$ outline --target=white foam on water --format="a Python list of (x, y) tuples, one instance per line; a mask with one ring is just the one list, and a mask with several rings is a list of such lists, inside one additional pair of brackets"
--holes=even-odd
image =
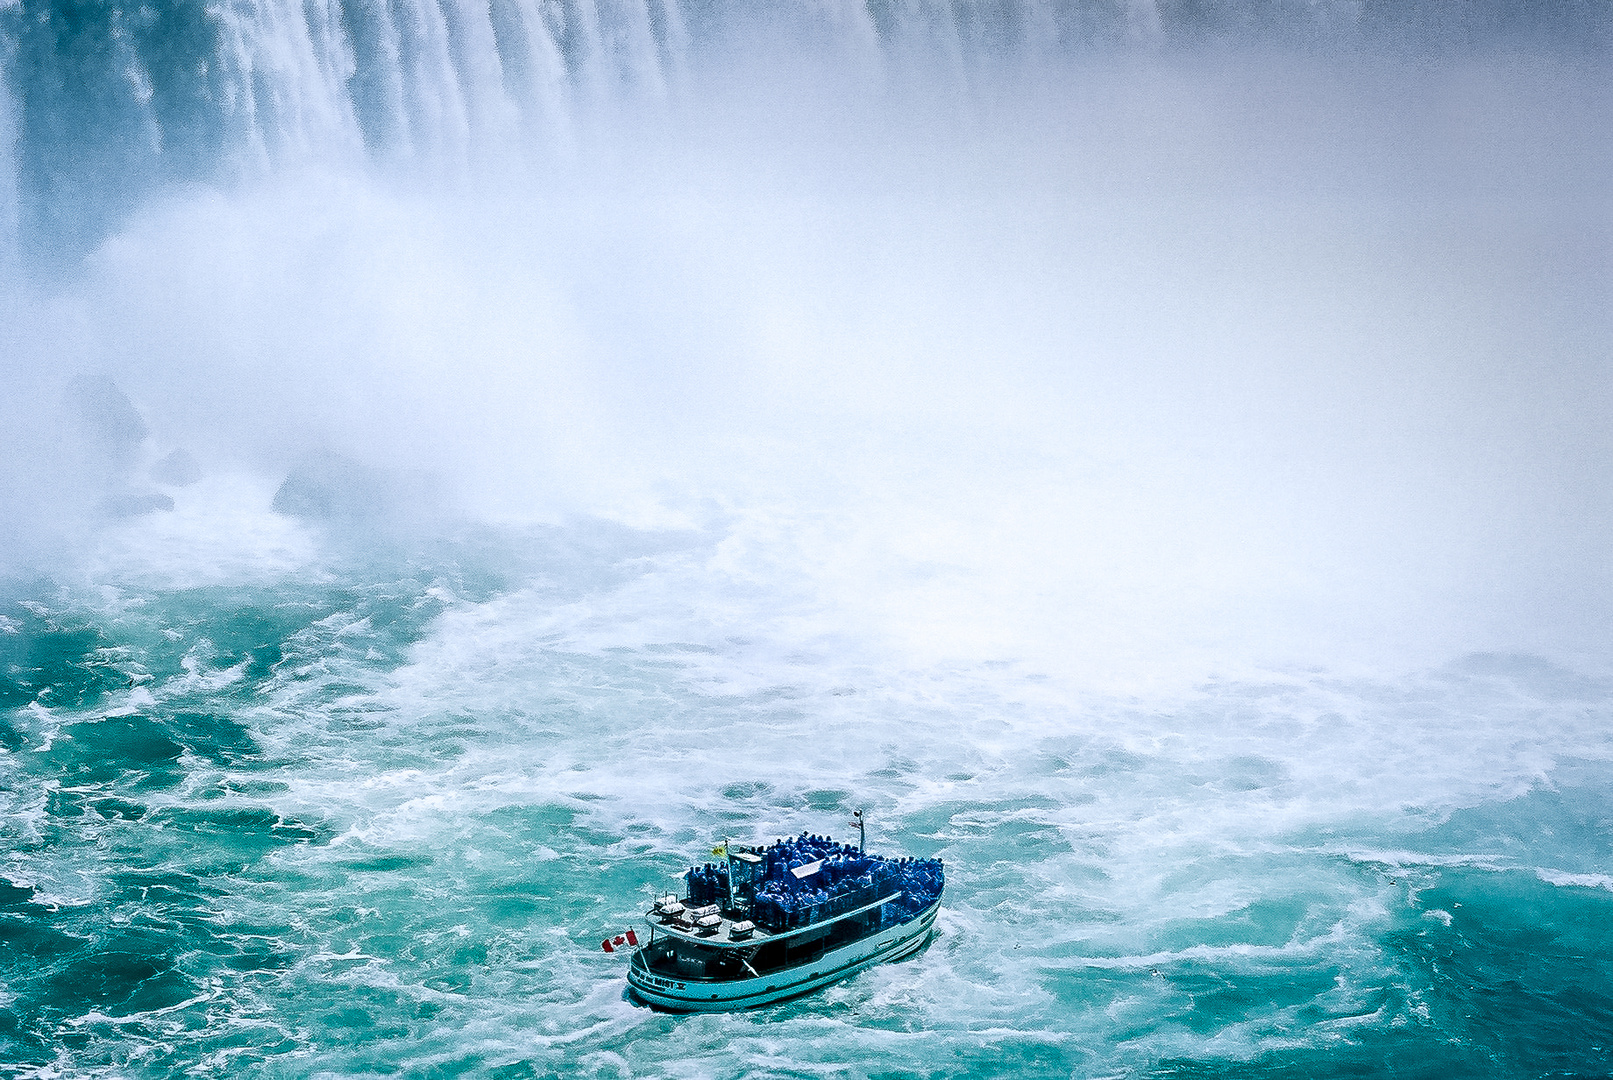
[(270, 510), (275, 484), (259, 476), (226, 473), (208, 476), (191, 486), (172, 490), (174, 510), (148, 513), (115, 524), (103, 531), (83, 570), (87, 582), (124, 582), (150, 588), (187, 589), (221, 585), (268, 584), (296, 575), (318, 578), (319, 547), (311, 529), (296, 519)]
[[(751, 621), (743, 607), (785, 593), (763, 587), (711, 622), (689, 618), (690, 602), (732, 589), (733, 562), (709, 545), (644, 558), (634, 574), (602, 583), (552, 581), (478, 603), (453, 598), (395, 672), (365, 665), (373, 624), (350, 613), (317, 623), (265, 709), (252, 715), (273, 752), (299, 755), (287, 792), (267, 796), (283, 816), (341, 824), (333, 844), (274, 854), (272, 861), (319, 878), (354, 852), (426, 852), (445, 881), (550, 867), (547, 904), (590, 897), (563, 925), (540, 913), (515, 932), (516, 954), (474, 970), (503, 989), (462, 991), (480, 1016), (472, 1026), (410, 1035), (421, 1062), (440, 1059), (439, 1040), (451, 1037), (518, 1060), (592, 1061), (617, 1039), (646, 1028), (661, 1033), (656, 1053), (621, 1051), (634, 1069), (683, 1059), (697, 1072), (773, 1062), (784, 1052), (822, 1069), (849, 1052), (909, 1062), (989, 1032), (1092, 1047), (1099, 1060), (1153, 1060), (1173, 1054), (1243, 1060), (1286, 1046), (1325, 1045), (1354, 1026), (1390, 1023), (1372, 996), (1397, 978), (1377, 942), (1406, 895), (1379, 878), (1452, 862), (1410, 851), (1353, 849), (1336, 859), (1337, 842), (1305, 840), (1306, 829), (1413, 832), (1457, 807), (1528, 790), (1566, 747), (1604, 754), (1601, 720), (1583, 692), (1532, 694), (1502, 664), (1436, 672), (1410, 684), (1354, 683), (1321, 675), (1285, 676), (1263, 686), (1215, 685), (1164, 705), (1061, 698), (1010, 668), (918, 669), (882, 665), (868, 651), (838, 652), (785, 610)], [(845, 835), (844, 809), (812, 809), (810, 793), (831, 788), (840, 806), (872, 807), (876, 849), (943, 850), (951, 875), (939, 940), (917, 960), (870, 972), (782, 1018), (664, 1021), (621, 1002), (621, 967), (598, 955), (594, 938), (634, 919), (645, 897), (666, 887), (658, 866), (702, 860), (705, 845), (724, 836), (763, 839), (803, 828)], [(1116, 1031), (1184, 1005), (1181, 981), (1202, 968), (1259, 980), (1324, 964), (1342, 967), (1340, 987), (1311, 1001), (1334, 1016), (1320, 1027), (1285, 1005), (1200, 1036), (1166, 1023), (1113, 1048)], [(422, 989), (383, 954), (355, 947), (364, 923), (322, 954), (359, 967), (307, 977), (413, 995)], [(565, 830), (513, 847), (492, 820), (558, 807), (599, 838), (584, 858)], [(1264, 904), (1294, 905), (1277, 942), (1202, 943)], [(1123, 973), (1150, 993), (1135, 999), (1081, 988), (1095, 970)], [(1459, 723), (1476, 730), (1474, 757), (1433, 754)], [(343, 904), (349, 887), (335, 877), (296, 903)], [(419, 918), (404, 897), (391, 897), (359, 918)], [(883, 1033), (878, 1025), (899, 1016), (919, 1019), (924, 1035)], [(734, 644), (725, 617), (752, 627), (752, 637)], [(590, 863), (607, 867), (614, 886), (594, 885)], [(854, 1008), (831, 1022), (821, 1011)]]
[(1595, 888), (1613, 890), (1613, 875), (1599, 874), (1571, 873), (1547, 868), (1536, 868), (1535, 873), (1541, 880), (1554, 885), (1584, 888)]

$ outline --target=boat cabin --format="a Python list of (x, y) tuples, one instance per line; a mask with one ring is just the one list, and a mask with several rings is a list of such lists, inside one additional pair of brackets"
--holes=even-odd
[(882, 908), (902, 895), (894, 894), (806, 926), (774, 932), (754, 925), (749, 919), (736, 919), (713, 904), (690, 908), (671, 895), (660, 899), (647, 917), (651, 932), (649, 940), (637, 955), (651, 973), (682, 981), (725, 981), (755, 977), (813, 962), (824, 953), (873, 934), (884, 925)]

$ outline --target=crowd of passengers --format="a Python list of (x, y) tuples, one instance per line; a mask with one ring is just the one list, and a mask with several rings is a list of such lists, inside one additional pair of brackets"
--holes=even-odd
[[(945, 882), (941, 859), (886, 859), (824, 837), (803, 833), (798, 837), (780, 840), (761, 850), (762, 862), (751, 918), (760, 926), (775, 931), (803, 926), (901, 892), (900, 897), (880, 908), (882, 926), (902, 922), (928, 907), (940, 894)], [(687, 876), (690, 900), (695, 904), (726, 903), (729, 884), (727, 866), (709, 863), (691, 868)], [(791, 872), (821, 861), (822, 865), (803, 878)]]

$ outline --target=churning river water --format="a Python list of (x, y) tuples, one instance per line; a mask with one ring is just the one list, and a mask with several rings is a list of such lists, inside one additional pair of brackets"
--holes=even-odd
[[(424, 554), (308, 563), (276, 581), (191, 586), (15, 584), (3, 611), (4, 1057), (14, 1075), (818, 1076), (1603, 1075), (1613, 1059), (1613, 812), (1607, 791), (1609, 684), (1527, 657), (1476, 655), (1393, 682), (1310, 673), (1204, 684), (1164, 701), (1067, 697), (1000, 664), (901, 671), (820, 640), (803, 644), (684, 611), (681, 637), (663, 632), (678, 606), (711, 602), (699, 583), (720, 535), (589, 525), (461, 535)], [(751, 1013), (674, 1019), (626, 999), (622, 957), (598, 949), (716, 841), (810, 831), (844, 835), (854, 808), (868, 810), (873, 850), (945, 858), (949, 892), (928, 950), (796, 1002)]]
[[(1613, 491), (1610, 27), (1605, 4), (919, 0), (760, 5), (682, 0), (223, 0), (205, 5), (0, 1), (0, 1076), (800, 1078), (1613, 1076)], [(875, 852), (945, 859), (945, 902), (927, 948), (797, 1001), (738, 1015), (662, 1016), (626, 997), (625, 958), (599, 949), (717, 844), (812, 832), (849, 839), (860, 808)]]

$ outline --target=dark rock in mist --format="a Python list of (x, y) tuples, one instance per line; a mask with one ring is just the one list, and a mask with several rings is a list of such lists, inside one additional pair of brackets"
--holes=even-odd
[(168, 486), (180, 487), (196, 483), (202, 478), (201, 468), (193, 456), (183, 449), (177, 449), (154, 464), (150, 470), (150, 477), (158, 483)]
[(392, 527), (415, 524), (440, 516), (443, 501), (437, 482), (423, 474), (377, 468), (337, 454), (323, 453), (308, 458), (292, 469), (275, 494), (271, 508), (278, 513), (332, 525), (377, 526)]
[(366, 518), (378, 515), (384, 506), (381, 478), (376, 471), (350, 459), (333, 454), (320, 454), (305, 461), (291, 470), (276, 492), (271, 507), (277, 513), (319, 521)]
[(150, 433), (145, 421), (123, 390), (112, 380), (103, 376), (81, 375), (69, 385), (69, 398), (86, 443), (96, 448), (106, 457), (118, 461), (128, 461)]
[(172, 497), (154, 490), (137, 477), (136, 468), (150, 431), (144, 418), (121, 387), (105, 375), (86, 372), (72, 379), (67, 385), (48, 458), (40, 459), (41, 472), (60, 495), (57, 508), (101, 518), (125, 518), (175, 509)]

